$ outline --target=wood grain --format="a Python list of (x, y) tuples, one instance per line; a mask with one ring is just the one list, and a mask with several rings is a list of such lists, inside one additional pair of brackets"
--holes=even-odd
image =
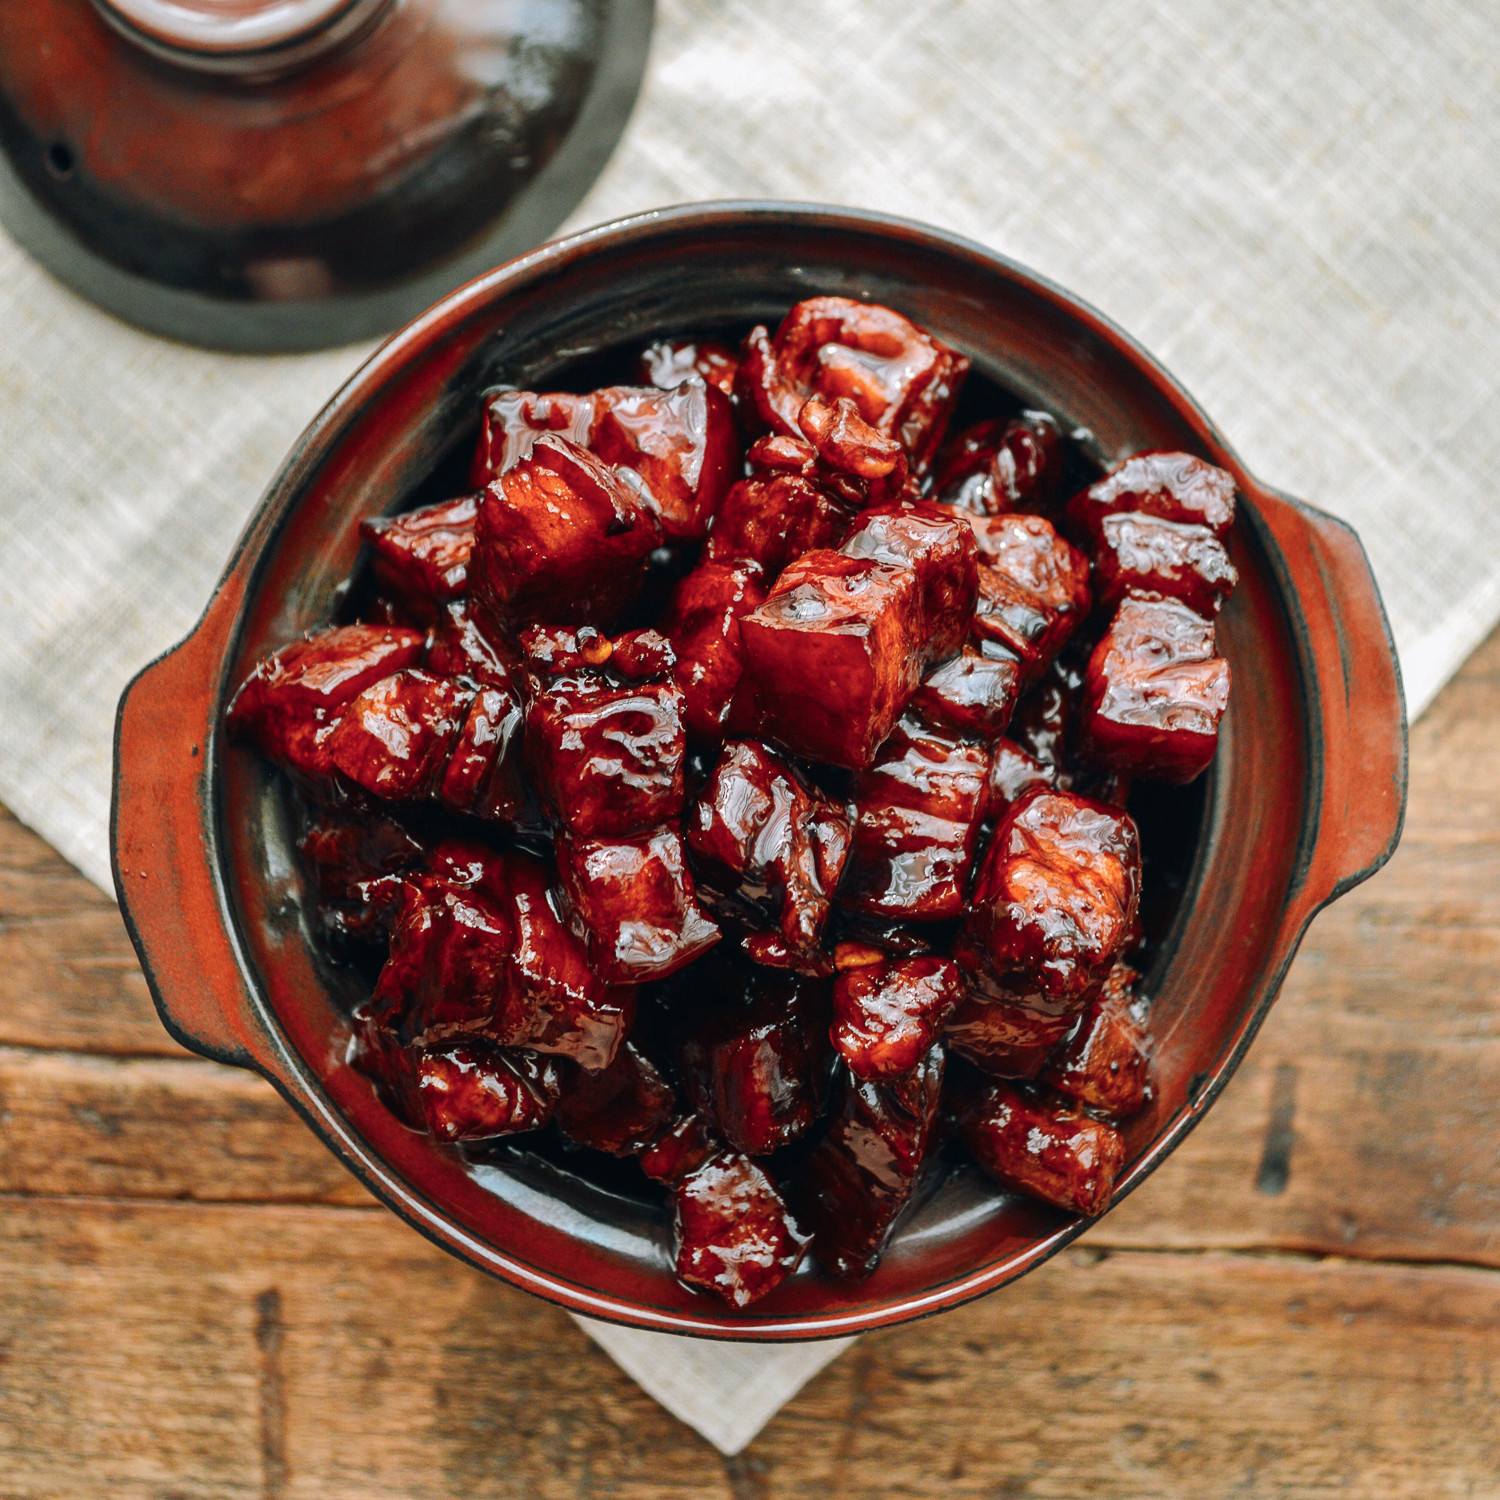
[(1407, 837), (1388, 869), (1318, 918), (1248, 1062), (1194, 1136), (1081, 1244), (1013, 1288), (957, 1313), (867, 1339), (813, 1382), (741, 1457), (725, 1462), (635, 1388), (561, 1313), (467, 1271), (376, 1207), (259, 1078), (190, 1057), (161, 1031), (114, 906), (16, 822), (0, 815), (0, 1481), (0, 1497), (190, 1497), (791, 1496), (1494, 1496), (1500, 1454), (1500, 1130), (1500, 634), (1474, 657), (1415, 731)]
[(291, 1500), (519, 1496), (1024, 1496), (1476, 1494), (1500, 1447), (1500, 1273), (1271, 1256), (1070, 1251), (1005, 1293), (957, 1314), (869, 1338), (814, 1382), (743, 1458), (725, 1465), (624, 1378), (561, 1313), (461, 1267), (381, 1212), (321, 1208), (0, 1202), (0, 1255), (10, 1269), (1, 1308), (0, 1493), (30, 1500), (88, 1492), (125, 1496), (272, 1496)]

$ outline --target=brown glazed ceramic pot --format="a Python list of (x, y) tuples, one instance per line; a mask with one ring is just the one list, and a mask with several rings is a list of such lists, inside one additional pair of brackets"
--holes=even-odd
[(923, 227), (874, 215), (786, 205), (734, 204), (664, 210), (555, 243), (488, 273), (430, 309), (378, 351), (312, 423), (273, 482), (194, 634), (135, 678), (120, 704), (117, 738), (113, 857), (120, 900), (165, 1025), (202, 1055), (261, 1070), (367, 1186), (416, 1228), (471, 1264), (581, 1313), (645, 1328), (734, 1339), (785, 1340), (848, 1334), (929, 1314), (992, 1290), (1033, 1268), (1088, 1225), (960, 1171), (904, 1223), (873, 1277), (847, 1286), (804, 1270), (742, 1315), (686, 1290), (672, 1276), (663, 1211), (572, 1177), (466, 1164), (457, 1153), (400, 1126), (343, 1058), (349, 982), (313, 946), (284, 794), (275, 775), (221, 732), (227, 698), (259, 657), (325, 620), (359, 556), (358, 519), (396, 507), (437, 463), (474, 439), (480, 388), (499, 381), (540, 389), (565, 359), (670, 333), (778, 318), (793, 301), (820, 292), (890, 303), (971, 356), (978, 371), (1094, 433), (1101, 460), (1152, 447), (1193, 450), (1234, 473), (1243, 499), (1230, 544), (1242, 581), (1218, 628), (1235, 689), (1205, 793), (1187, 890), (1145, 990), (1154, 997), (1155, 1100), (1124, 1128), (1129, 1158), (1119, 1192), (1136, 1187), (1201, 1118), (1251, 1043), (1313, 913), (1381, 866), (1396, 845), (1404, 808), (1406, 737), (1398, 667), (1375, 584), (1357, 537), (1345, 524), (1259, 484), (1175, 380), (1119, 329), (1063, 291), (983, 248)]

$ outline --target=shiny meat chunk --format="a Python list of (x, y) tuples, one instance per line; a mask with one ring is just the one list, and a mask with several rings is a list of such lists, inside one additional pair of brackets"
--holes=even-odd
[(836, 1050), (855, 1078), (876, 1081), (894, 1079), (915, 1069), (938, 1038), (947, 1020), (965, 994), (962, 976), (953, 961), (933, 955), (919, 955), (845, 969), (834, 983), (832, 1040)]
[(1148, 1091), (1149, 1054), (1144, 1010), (1132, 989), (1139, 975), (1126, 964), (1117, 961), (1098, 996), (1085, 1013), (1076, 1031), (1048, 1060), (1040, 1075), (1042, 1082), (1086, 1106), (1117, 1119), (1129, 1118), (1143, 1107)]
[(440, 612), (431, 634), (427, 666), (436, 676), (467, 677), (478, 683), (509, 688), (518, 680), (519, 664), (513, 641), (484, 624), (472, 609), (467, 598), (449, 602)]
[(1098, 520), (1098, 533), (1094, 549), (1094, 589), (1098, 605), (1112, 610), (1126, 595), (1147, 593), (1177, 599), (1205, 618), (1212, 618), (1232, 593), (1239, 576), (1219, 539), (1205, 526), (1173, 522), (1140, 513), (1104, 513)]
[(1220, 539), (1228, 533), (1235, 513), (1235, 483), (1229, 473), (1190, 454), (1154, 450), (1126, 459), (1068, 502), (1063, 521), (1070, 534), (1084, 540), (1096, 535), (1102, 514), (1113, 512), (1139, 512), (1173, 522), (1206, 526)]
[(362, 809), (345, 813), (321, 811), (310, 818), (297, 846), (321, 896), (341, 900), (353, 897), (359, 884), (416, 868), (423, 861), (426, 851), (422, 842), (394, 817)]
[(527, 800), (519, 768), (519, 743), (523, 712), (520, 697), (508, 687), (486, 686), (476, 691), (439, 787), (442, 802), (455, 811), (497, 821), (516, 822)]
[(1089, 660), (1081, 709), (1082, 742), (1089, 755), (1120, 773), (1182, 784), (1200, 775), (1214, 757), (1219, 724), (1228, 705), (1231, 675), (1228, 662), (1216, 654), (1214, 626), (1181, 603), (1167, 600), (1125, 598)]
[(815, 455), (815, 469), (849, 478), (860, 488), (864, 502), (874, 504), (895, 501), (908, 486), (908, 462), (901, 444), (864, 421), (855, 402), (846, 396), (830, 402), (814, 396), (801, 407), (797, 424)]
[(326, 740), (328, 758), (339, 771), (374, 795), (395, 801), (422, 800), (436, 796), (476, 695), (473, 687), (411, 667), (371, 685), (346, 708), (340, 721)]
[(769, 968), (741, 968), (724, 961), (704, 973), (679, 1001), (676, 1067), (686, 1098), (718, 1138), (754, 1157), (769, 1154), (803, 1135), (823, 1111), (833, 1056), (829, 1035), (829, 988), (827, 982)]
[(430, 624), (436, 620), (440, 607), (466, 593), (469, 556), (472, 550), (479, 495), (472, 495), (433, 504), (393, 516), (370, 518), (360, 522), (360, 534), (371, 549), (374, 575), (382, 590), (398, 599), (412, 618)]
[(559, 1127), (575, 1143), (618, 1156), (633, 1155), (650, 1147), (670, 1127), (677, 1112), (675, 1090), (648, 1058), (630, 1041), (625, 1042), (608, 1068), (594, 1073), (580, 1073), (566, 1079), (554, 1115)]
[(1113, 1126), (1089, 1117), (1069, 1101), (1052, 1100), (998, 1081), (990, 1083), (963, 1113), (962, 1134), (980, 1167), (1001, 1185), (1085, 1216), (1096, 1216), (1107, 1209), (1124, 1156), (1123, 1140)]
[(943, 1038), (948, 1048), (993, 1076), (1020, 1079), (1035, 1078), (1054, 1050), (1074, 1033), (1079, 1024), (1080, 1006), (1088, 1002), (1071, 997), (1048, 996), (1035, 991), (1009, 991), (986, 976), (970, 977), (968, 993), (948, 1019)]
[(807, 553), (783, 573), (763, 604), (740, 621), (746, 685), (753, 695), (762, 733), (796, 754), (857, 770), (869, 765), (915, 692), (928, 659), (928, 644), (920, 632), (926, 604), (917, 574), (911, 568), (825, 551)]
[(983, 639), (995, 641), (1018, 655), (1025, 683), (1033, 683), (1087, 615), (1090, 607), (1089, 564), (1086, 556), (1057, 534), (1050, 522), (1038, 516), (1015, 514), (971, 519), (979, 554), (978, 602), (974, 622), (975, 632)]
[(827, 1129), (809, 1157), (795, 1198), (800, 1220), (812, 1234), (812, 1252), (826, 1269), (845, 1280), (860, 1279), (874, 1270), (897, 1217), (912, 1196), (930, 1142), (940, 1101), (944, 1059), (941, 1047), (933, 1046), (903, 1078), (882, 1082), (863, 1081), (841, 1073)]
[(919, 502), (867, 511), (839, 549), (847, 556), (908, 567), (916, 573), (922, 600), (919, 628), (929, 660), (941, 660), (959, 649), (968, 634), (978, 594), (978, 556), (973, 528), (945, 507)]
[(676, 1275), (688, 1286), (715, 1293), (733, 1308), (745, 1308), (771, 1292), (793, 1271), (804, 1253), (806, 1241), (768, 1175), (756, 1164), (737, 1152), (720, 1152), (676, 1183), (673, 1194)]
[(934, 475), (933, 494), (941, 502), (985, 516), (1014, 511), (1047, 512), (1054, 502), (1063, 471), (1062, 436), (1054, 419), (1045, 412), (1027, 411), (1015, 420), (994, 419), (976, 424), (950, 438), (939, 455)]
[(763, 745), (745, 740), (728, 743), (686, 821), (687, 841), (709, 900), (719, 904), (710, 891), (729, 901), (734, 911), (751, 926), (772, 925), (794, 956), (815, 953), (828, 919), (830, 898), (840, 878), (849, 847), (849, 824), (843, 810), (802, 780), (788, 762)]
[(722, 390), (690, 372), (668, 390), (655, 385), (605, 387), (584, 396), (514, 392), (493, 393), (486, 401), (485, 422), (473, 470), (474, 484), (486, 487), (535, 454), (540, 438), (549, 432), (597, 455), (605, 464), (630, 470), (642, 483), (633, 492), (645, 499), (668, 536), (679, 538), (702, 537), (710, 516), (732, 481), (739, 457), (738, 434), (730, 401)]
[(560, 879), (574, 915), (587, 936), (590, 955), (596, 972), (609, 983), (637, 983), (663, 978), (686, 966), (720, 939), (719, 928), (699, 906), (679, 833), (674, 825), (628, 839), (601, 840), (561, 838), (556, 842)]
[(260, 663), (240, 687), (228, 711), (227, 725), (237, 737), (251, 740), (263, 754), (284, 767), (316, 780), (334, 774), (326, 743), (347, 706), (373, 684), (421, 661), (426, 637), (419, 630), (383, 625), (353, 625), (326, 629), (282, 648)]
[(986, 818), (992, 822), (1002, 818), (1011, 805), (1036, 788), (1055, 785), (1056, 770), (1029, 754), (1012, 740), (1003, 738), (992, 747), (992, 757), (988, 785), (989, 794)]
[(727, 396), (732, 396), (738, 357), (734, 350), (723, 344), (712, 340), (669, 339), (652, 343), (639, 357), (638, 376), (641, 382), (670, 390), (695, 374)]
[(924, 475), (943, 436), (970, 362), (890, 308), (827, 295), (797, 303), (787, 314), (772, 340), (763, 328), (754, 329), (743, 345), (736, 389), (742, 406), (762, 427), (791, 436), (801, 435), (797, 420), (804, 402), (816, 394), (829, 403), (846, 396), (854, 401), (864, 421), (902, 444), (914, 473)]
[(706, 560), (679, 582), (660, 628), (670, 640), (676, 660), (674, 678), (683, 696), (683, 717), (688, 736), (699, 741), (718, 741), (730, 725), (735, 697), (743, 671), (739, 620), (765, 600), (766, 592), (758, 569)]
[(527, 1052), (506, 1052), (482, 1042), (463, 1042), (421, 1050), (416, 1057), (416, 1094), (431, 1134), (444, 1143), (489, 1138), (538, 1129), (550, 1120), (558, 1093), (557, 1064)]
[(499, 625), (542, 619), (562, 623), (603, 622), (615, 616), (638, 589), (647, 557), (660, 542), (661, 528), (639, 493), (591, 453), (551, 433), (537, 439), (529, 456), (489, 486), (479, 507), (470, 570), (474, 600), (486, 622)]
[(609, 387), (593, 393), (596, 413), (588, 445), (604, 462), (633, 471), (644, 481), (663, 531), (673, 539), (695, 539), (705, 536), (709, 521), (739, 471), (739, 437), (730, 400), (718, 387), (691, 376), (666, 390), (655, 387)]
[(616, 685), (598, 676), (564, 676), (547, 683), (531, 701), (525, 717), (525, 763), (546, 811), (558, 825), (576, 838), (615, 838), (642, 832), (677, 818), (684, 796), (683, 763), (686, 747), (680, 691), (672, 684)]
[(815, 481), (795, 472), (754, 473), (733, 485), (714, 518), (705, 553), (708, 560), (731, 568), (757, 567), (768, 582), (774, 580), (786, 566), (810, 550), (837, 547), (845, 538), (855, 515), (852, 506)]
[(563, 393), (539, 393), (519, 391), (496, 391), (485, 396), (481, 434), (471, 467), (470, 483), (481, 491), (531, 455), (536, 439), (545, 433), (557, 434), (580, 447), (587, 447), (596, 411), (592, 397)]
[(939, 920), (963, 916), (970, 871), (988, 800), (989, 752), (982, 746), (924, 726), (908, 717), (883, 745), (872, 768), (860, 776), (854, 787), (854, 823), (852, 848), (839, 893), (840, 901), (869, 914), (917, 920)]
[(407, 880), (403, 908), (393, 931), (390, 955), (374, 990), (374, 1014), (389, 1027), (423, 1046), (458, 1037), (480, 1036), (504, 1047), (520, 1047), (568, 1058), (591, 1070), (608, 1066), (633, 1018), (633, 994), (607, 985), (592, 971), (582, 942), (564, 925), (551, 901), (545, 868), (521, 854), (497, 856), (477, 846), (449, 843), (434, 856), (435, 872)]
[(639, 1153), (638, 1162), (643, 1172), (650, 1178), (673, 1186), (700, 1167), (710, 1158), (723, 1150), (722, 1143), (712, 1137), (700, 1117), (690, 1113), (677, 1117), (653, 1143)]
[(1035, 993), (1051, 1001), (1080, 1006), (1104, 980), (1134, 926), (1140, 882), (1140, 840), (1133, 820), (1122, 811), (1065, 793), (1037, 789), (1012, 806), (996, 830), (975, 885), (971, 909), (953, 955), (973, 979), (987, 980), (1020, 995)]
[(1020, 690), (1020, 662), (1013, 652), (993, 642), (983, 642), (979, 647), (965, 646), (959, 653), (926, 673), (911, 701), (910, 709), (930, 722), (988, 739), (1002, 735), (1009, 724)]

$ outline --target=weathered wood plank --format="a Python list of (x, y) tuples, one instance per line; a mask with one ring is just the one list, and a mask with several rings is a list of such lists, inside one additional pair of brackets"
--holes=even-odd
[(428, 1497), (906, 1496), (910, 1495), (1053, 1497), (1381, 1495), (1487, 1494), (1500, 1448), (1500, 1273), (1465, 1269), (1237, 1255), (1070, 1251), (1014, 1287), (960, 1312), (870, 1338), (814, 1381), (742, 1458), (727, 1465), (641, 1393), (557, 1311), (460, 1267), (384, 1214), (350, 1209), (0, 1201), (0, 1494), (19, 1499), (276, 1496), (276, 1500), (424, 1500)]
[(186, 1055), (161, 1026), (116, 905), (4, 809), (0, 807), (0, 1044), (70, 1048), (120, 1054)]
[(260, 1077), (196, 1058), (126, 1058), (64, 1052), (0, 1048), (0, 1193), (106, 1197), (370, 1204), (370, 1196)]

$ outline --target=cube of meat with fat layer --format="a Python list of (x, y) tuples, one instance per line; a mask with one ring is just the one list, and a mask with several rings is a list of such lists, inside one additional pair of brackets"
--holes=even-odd
[(953, 955), (972, 977), (991, 980), (1010, 991), (1080, 1006), (1101, 985), (1132, 931), (1136, 914), (1141, 870), (1139, 837), (1133, 820), (1123, 811), (1065, 793), (1038, 789), (1015, 803), (997, 828), (976, 883), (969, 914)]
[(1089, 755), (1121, 773), (1181, 784), (1190, 781), (1206, 769), (1216, 750), (1219, 724), (1229, 703), (1230, 665), (1216, 653), (1214, 626), (1183, 604), (1167, 599), (1125, 598), (1089, 659), (1085, 681), (1080, 726)]
[(369, 518), (360, 523), (360, 534), (371, 549), (375, 578), (385, 594), (398, 600), (411, 618), (426, 624), (434, 624), (442, 607), (466, 593), (468, 564), (473, 544), (480, 495), (469, 495), (386, 517)]
[(1229, 473), (1190, 454), (1154, 450), (1129, 457), (1068, 502), (1063, 522), (1070, 534), (1082, 540), (1097, 536), (1102, 515), (1113, 512), (1138, 512), (1173, 522), (1206, 526), (1220, 539), (1228, 533), (1235, 513), (1235, 483)]
[(679, 833), (674, 825), (631, 838), (557, 840), (559, 875), (573, 913), (587, 936), (590, 955), (597, 972), (610, 983), (635, 983), (664, 978), (693, 961), (721, 938), (718, 927), (699, 906)]
[(845, 970), (838, 975), (833, 988), (833, 1043), (843, 1062), (856, 1078), (877, 1081), (897, 1078), (915, 1069), (940, 1035), (947, 1020), (964, 996), (964, 980), (953, 961), (931, 954), (886, 960)]
[(501, 626), (539, 620), (568, 623), (608, 621), (618, 614), (640, 586), (646, 559), (661, 539), (661, 528), (639, 492), (593, 454), (549, 432), (536, 440), (529, 456), (490, 485), (479, 507), (470, 566), (474, 599), (485, 619)]
[(981, 746), (906, 718), (883, 745), (872, 768), (860, 776), (854, 788), (854, 823), (851, 853), (839, 894), (840, 900), (866, 913), (917, 920), (940, 920), (963, 916), (971, 866), (988, 802), (989, 753)]
[(314, 779), (326, 779), (334, 774), (327, 743), (345, 709), (371, 685), (420, 661), (425, 647), (425, 634), (409, 628), (378, 625), (350, 625), (322, 630), (280, 649), (259, 664), (238, 690), (227, 714), (228, 727), (236, 736), (252, 740), (264, 755), (290, 770)]

